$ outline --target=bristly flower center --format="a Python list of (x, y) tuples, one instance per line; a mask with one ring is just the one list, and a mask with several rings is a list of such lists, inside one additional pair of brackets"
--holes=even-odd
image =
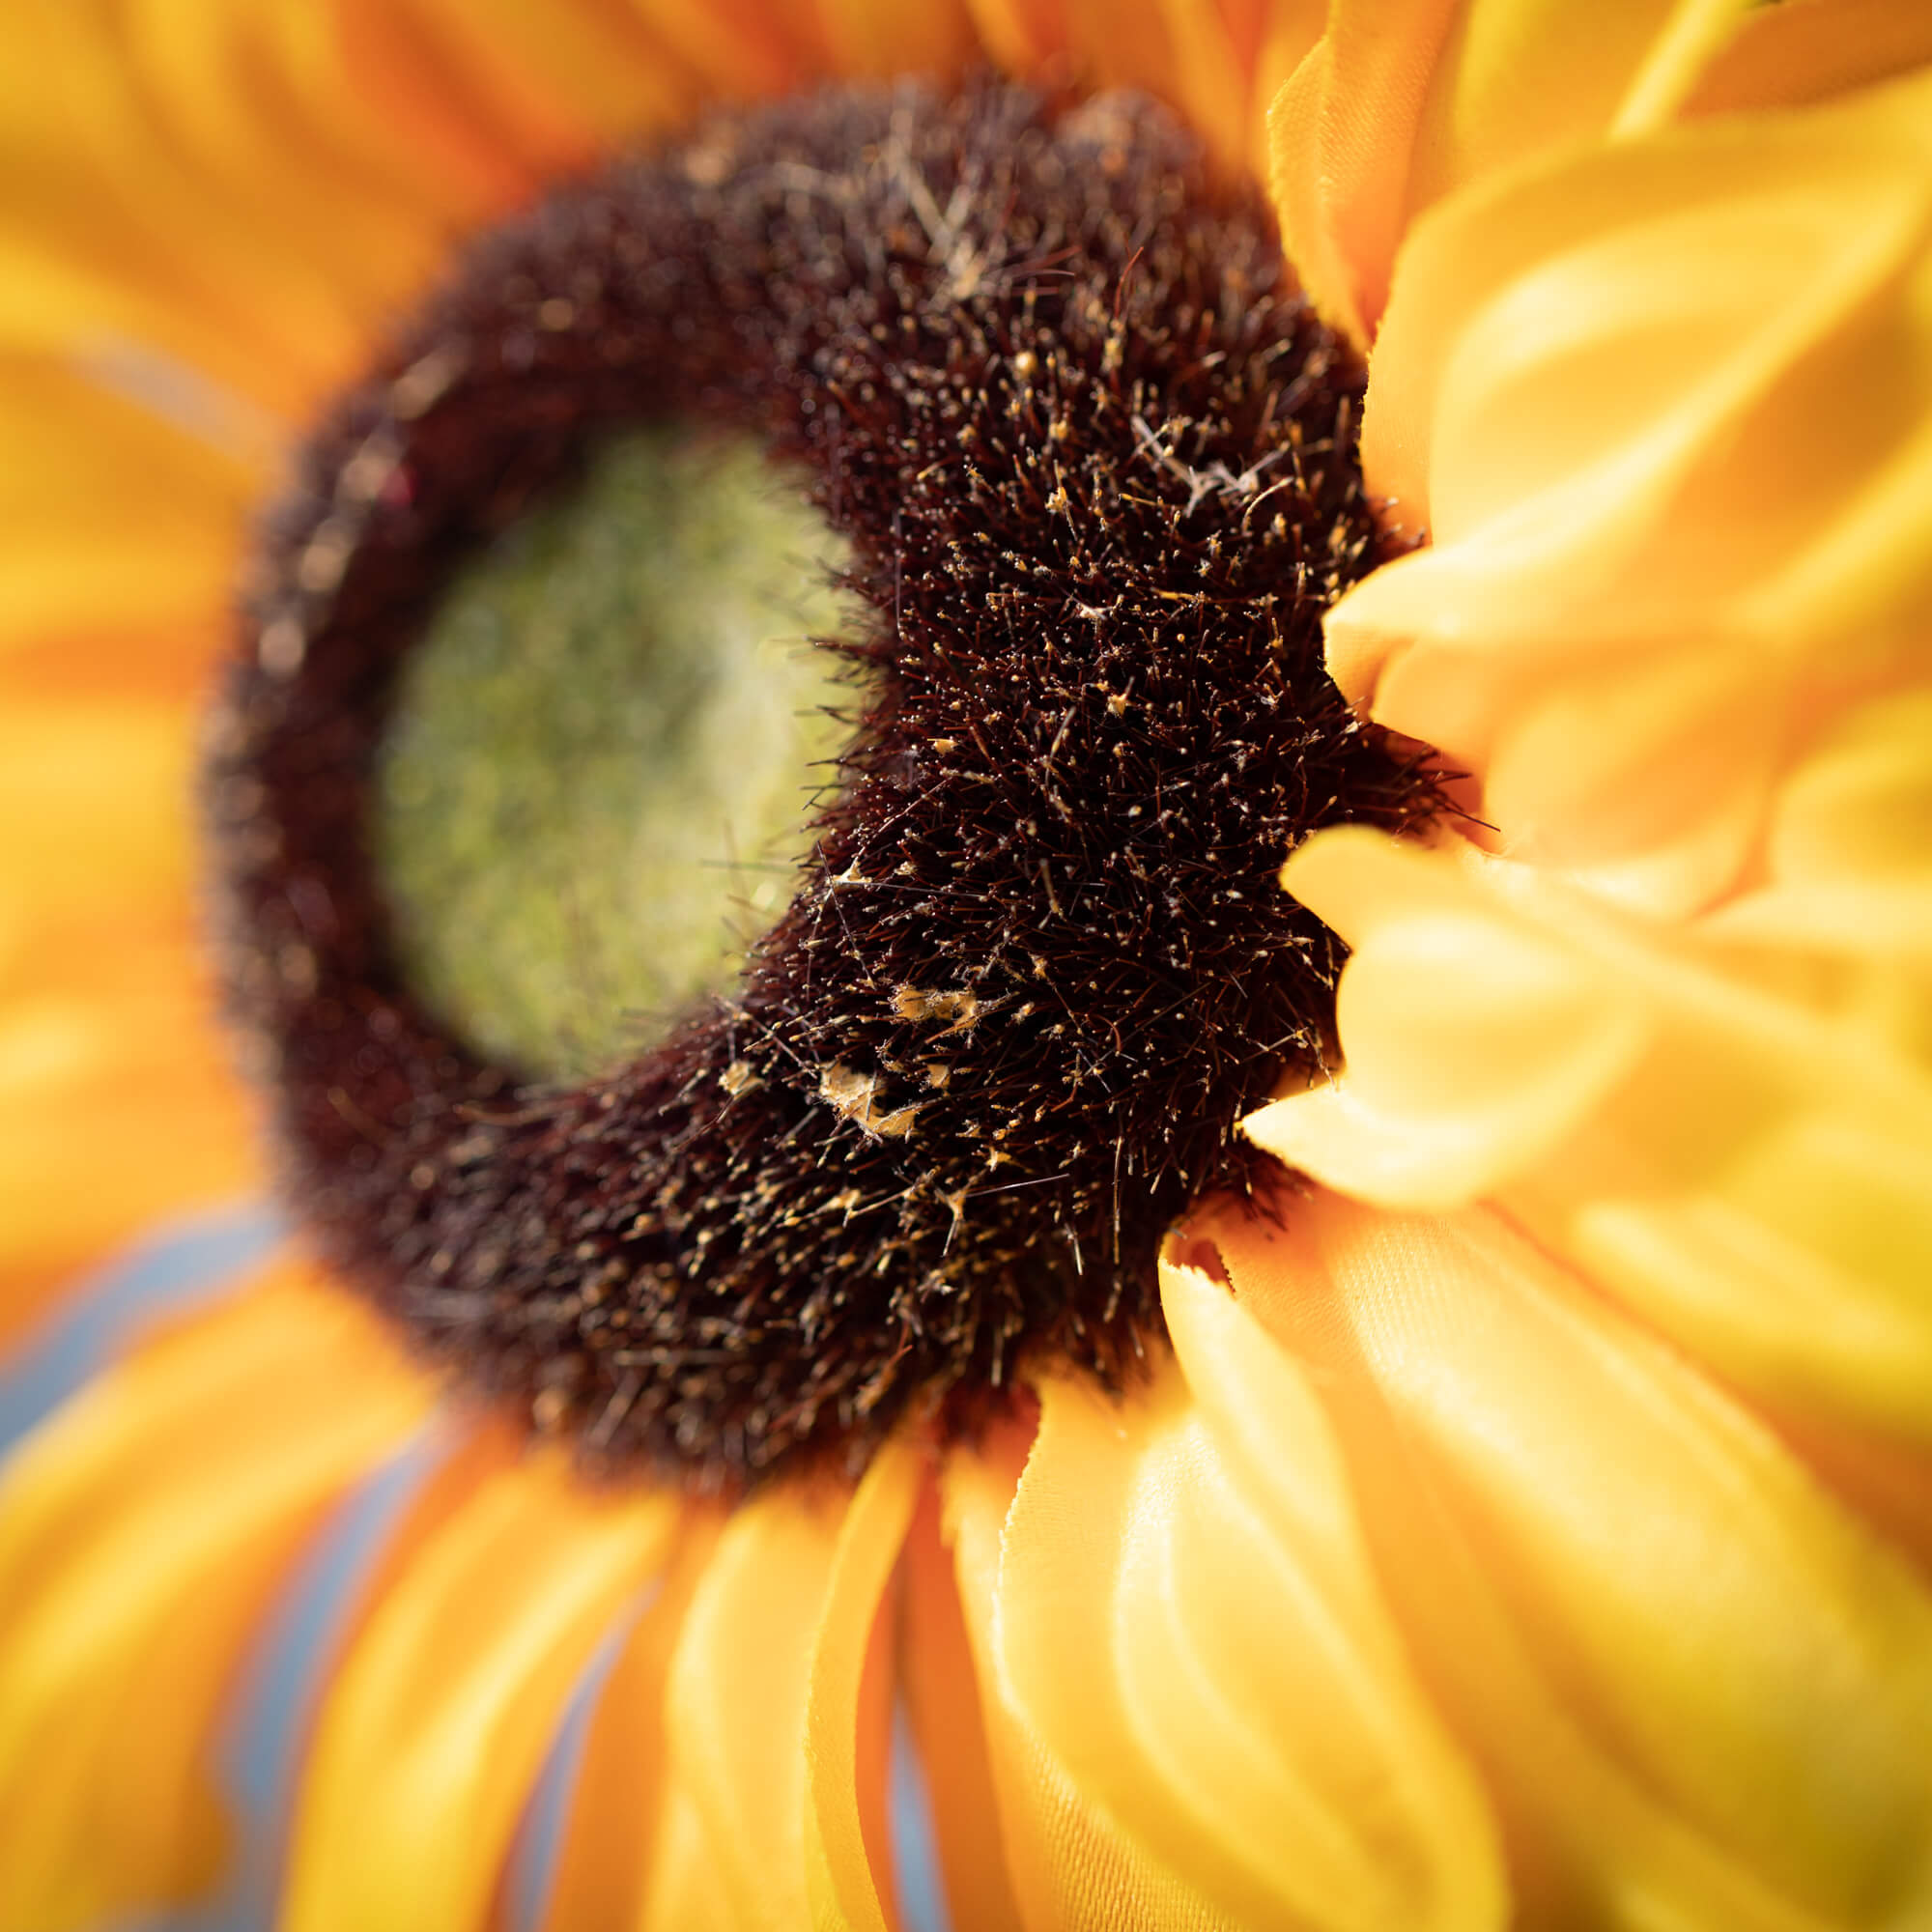
[[(1318, 827), (1352, 819), (1403, 830), (1436, 810), (1434, 778), (1353, 719), (1322, 669), (1321, 614), (1376, 558), (1377, 534), (1351, 451), (1361, 372), (1291, 289), (1260, 205), (1208, 187), (1191, 145), (1151, 105), (1108, 99), (1070, 109), (987, 86), (957, 97), (845, 91), (709, 123), (682, 146), (573, 187), (479, 245), (407, 340), (314, 438), (299, 487), (267, 529), (258, 591), (214, 736), (206, 785), (226, 893), (231, 997), (271, 1088), (293, 1197), (329, 1257), (420, 1339), (597, 1463), (646, 1463), (716, 1486), (827, 1455), (854, 1466), (907, 1413), (970, 1430), (1032, 1366), (1051, 1359), (1120, 1384), (1159, 1334), (1152, 1258), (1164, 1228), (1203, 1190), (1249, 1185), (1238, 1115), (1322, 1060), (1341, 945), (1275, 884), (1284, 856)], [(464, 1040), (400, 962), (393, 897), (372, 856), (372, 789), (399, 674), (459, 570), (615, 428), (655, 423), (749, 434), (798, 472), (849, 551), (858, 619), (823, 646), (849, 668), (857, 718), (788, 897), (728, 993), (698, 1004), (623, 1065), (573, 1088), (536, 1086)]]

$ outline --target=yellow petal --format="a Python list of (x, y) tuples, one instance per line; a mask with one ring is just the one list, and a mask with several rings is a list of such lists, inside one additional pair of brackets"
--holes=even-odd
[(891, 1718), (890, 1618), (881, 1617), (881, 1605), (910, 1525), (923, 1473), (922, 1458), (902, 1441), (880, 1450), (857, 1489), (843, 1524), (823, 1604), (810, 1666), (805, 1733), (809, 1771), (804, 1840), (814, 1924), (853, 1927), (855, 1932), (888, 1932), (880, 1893), (893, 1896), (891, 1845), (885, 1820), (885, 1790)]
[(548, 1932), (627, 1932), (639, 1921), (647, 1878), (663, 1849), (650, 1821), (662, 1818), (665, 1803), (665, 1690), (672, 1653), (693, 1595), (715, 1545), (718, 1523), (714, 1517), (691, 1506), (680, 1528), (676, 1554), (625, 1642), (598, 1694), (577, 1769), (542, 1923)]
[(285, 1932), (336, 1932), (340, 1927), (468, 1930), (482, 1919), (519, 1816), (570, 1694), (596, 1647), (661, 1563), (680, 1515), (676, 1498), (660, 1492), (594, 1492), (551, 1454), (497, 1470), (472, 1492), (386, 1590), (327, 1692), (300, 1794), (281, 1920)]
[[(1284, 871), (1288, 886), (1356, 947), (1338, 996), (1344, 1075), (1250, 1117), (1256, 1142), (1332, 1186), (1390, 1206), (1435, 1206), (1491, 1193), (1546, 1242), (1704, 1357), (1794, 1414), (1817, 1413), (1924, 1442), (1932, 1437), (1932, 1077), (1892, 1034), (1755, 978), (1693, 934), (1620, 919), (1522, 868), (1407, 848), (1347, 829), (1313, 839)], [(1521, 1035), (1486, 986), (1485, 970), (1528, 993)], [(1439, 1158), (1458, 1182), (1453, 1198), (1432, 1164)]]
[[(903, 1540), (917, 1493), (918, 1457), (902, 1445), (880, 1453), (850, 1499), (835, 1488), (788, 1486), (760, 1493), (740, 1507), (726, 1525), (687, 1618), (672, 1663), (668, 1695), (671, 1830), (700, 1830), (734, 1923), (784, 1932), (806, 1924), (884, 1924), (870, 1863), (883, 1851), (884, 1686), (867, 1668), (879, 1601)], [(670, 1928), (689, 1874), (677, 1863), (654, 1879), (644, 1923)]]
[(1476, 1210), (1441, 1220), (1379, 1213), (1317, 1194), (1293, 1203), (1286, 1234), (1223, 1214), (1210, 1231), (1242, 1302), (1313, 1362), (1346, 1444), (1380, 1571), (1425, 1669), (1535, 1855), (1525, 1869), (1528, 1926), (1872, 1928), (1918, 1924), (1932, 1905), (1932, 1598), (1744, 1408), (1492, 1216)]
[(426, 1415), (430, 1393), (365, 1312), (301, 1269), (284, 1267), (253, 1290), (153, 1342), (100, 1377), (15, 1450), (0, 1474), (0, 1923), (49, 1932), (100, 1923), (212, 1883), (224, 1849), (225, 1821), (205, 1762), (221, 1703), (275, 1586), (327, 1506), (396, 1451)]
[(1006, 1679), (1000, 1653), (998, 1602), (1002, 1538), (1027, 1445), (1024, 1427), (1018, 1427), (950, 1458), (942, 1478), (946, 1536), (952, 1546), (958, 1592), (978, 1683), (1012, 1890), (1028, 1932), (1057, 1932), (1073, 1925), (1098, 1932), (1141, 1932), (1151, 1926), (1186, 1928), (1186, 1932), (1232, 1932), (1236, 1923), (1185, 1877), (1160, 1861), (1086, 1792), (1045, 1742)]
[(1484, 778), (1483, 811), (1512, 852), (1589, 877), (1607, 893), (1672, 917), (1713, 902), (1741, 873), (1777, 773), (1821, 715), (1918, 661), (1932, 611), (1932, 361), (1924, 352), (1932, 294), (1932, 78), (1805, 112), (1707, 121), (1671, 134), (1563, 158), (1455, 197), (1411, 235), (1373, 362), (1363, 450), (1371, 486), (1433, 542), (1366, 579), (1328, 614), (1328, 664), (1339, 684), (1382, 722), (1430, 743)]
[[(0, 476), (0, 651), (52, 636), (78, 651), (85, 637), (99, 630), (154, 635), (190, 624), (204, 628), (210, 653), (218, 643), (237, 571), (242, 518), (263, 474), (251, 462), (219, 446), (234, 425), (210, 421), (201, 435), (46, 356), (0, 360), (0, 410), (8, 424), (10, 458)], [(179, 409), (219, 408), (203, 397), (183, 395)]]
[(1370, 1574), (1333, 1441), (1306, 1381), (1220, 1288), (1188, 1267), (1163, 1268), (1164, 1304), (1180, 1357), (1122, 1402), (1074, 1380), (1045, 1384), (1039, 1435), (1005, 1529), (997, 1605), (998, 1651), (1008, 1693), (1079, 1788), (1150, 1853), (1203, 1889), (1235, 1922), (1314, 1928), (1500, 1927), (1507, 1917), (1499, 1850), (1481, 1792), (1416, 1687)]
[(100, 669), (126, 672), (128, 691), (106, 696), (61, 671), (43, 677), (17, 654), (0, 665), (0, 821), (34, 832), (0, 845), (0, 1343), (20, 1331), (75, 1274), (161, 1216), (235, 1199), (257, 1181), (246, 1120), (212, 1019), (201, 939), (191, 906), (188, 802), (192, 704), (170, 690), (193, 657), (158, 640), (153, 668), (134, 651), (101, 650)]
[(1671, 111), (1744, 10), (1740, 0), (1648, 0), (1610, 7), (1577, 7), (1550, 0), (1335, 0), (1325, 35), (1270, 115), (1271, 174), (1289, 257), (1323, 313), (1366, 348), (1381, 316), (1396, 255), (1411, 223), (1439, 199), (1543, 151), (1605, 134), (1636, 132)]

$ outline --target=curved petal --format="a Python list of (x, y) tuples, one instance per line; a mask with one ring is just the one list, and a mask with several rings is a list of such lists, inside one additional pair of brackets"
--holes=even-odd
[(1327, 31), (1270, 113), (1271, 175), (1289, 257), (1323, 314), (1365, 348), (1377, 331), (1398, 249), (1418, 215), (1458, 189), (1553, 147), (1638, 131), (1668, 114), (1743, 13), (1742, 0), (1648, 0), (1610, 7), (1580, 7), (1547, 0), (1332, 0)]
[(1378, 571), (1335, 606), (1325, 624), (1331, 671), (1358, 704), (1482, 775), (1483, 810), (1513, 854), (1561, 866), (1612, 895), (1672, 917), (1709, 904), (1736, 882), (1777, 774), (1821, 715), (1921, 663), (1932, 606), (1932, 75), (1801, 113), (1710, 120), (1662, 137), (1559, 159), (1448, 202), (1411, 236), (1373, 362), (1362, 452), (1371, 486), (1432, 544)]
[(225, 1821), (205, 1762), (222, 1700), (273, 1588), (327, 1506), (397, 1451), (425, 1418), (432, 1394), (364, 1311), (298, 1267), (282, 1267), (254, 1289), (149, 1343), (90, 1385), (16, 1449), (0, 1470), (0, 1922), (49, 1932), (97, 1924), (211, 1884), (222, 1855)]
[(1236, 1923), (1357, 1931), (1500, 1927), (1508, 1917), (1499, 1850), (1482, 1793), (1416, 1687), (1372, 1579), (1330, 1434), (1306, 1381), (1219, 1286), (1173, 1263), (1163, 1268), (1163, 1300), (1179, 1356), (1123, 1401), (1069, 1380), (1043, 1386), (1040, 1432), (1004, 1531), (997, 1606), (997, 1645), (1008, 1693), (1082, 1792), (1150, 1852), (1209, 1895)]
[(1122, 1828), (1082, 1787), (1041, 1736), (1004, 1672), (999, 1597), (1002, 1540), (1028, 1445), (1028, 1432), (1017, 1423), (1004, 1435), (949, 1459), (942, 1476), (946, 1537), (952, 1547), (957, 1588), (978, 1683), (1012, 1890), (1028, 1932), (1059, 1932), (1075, 1925), (1087, 1932), (1153, 1932), (1174, 1926), (1191, 1932), (1234, 1932), (1238, 1922)]
[[(788, 1932), (806, 1924), (883, 1923), (868, 1848), (884, 1842), (878, 1825), (866, 1829), (866, 1811), (881, 1803), (884, 1741), (861, 1735), (867, 1717), (883, 1730), (882, 1685), (866, 1696), (867, 1665), (879, 1601), (910, 1521), (917, 1492), (918, 1455), (902, 1444), (881, 1452), (855, 1493), (792, 1485), (754, 1495), (729, 1520), (689, 1612), (672, 1661), (668, 1701), (669, 1758), (668, 1832), (700, 1834), (733, 1923)], [(654, 1880), (645, 1923), (670, 1928), (692, 1877), (686, 1862), (675, 1857)]]
[(665, 1693), (671, 1657), (689, 1605), (715, 1547), (718, 1522), (696, 1506), (687, 1508), (672, 1560), (614, 1662), (596, 1700), (572, 1791), (542, 1924), (548, 1932), (630, 1932), (639, 1921), (648, 1876), (664, 1856), (668, 1827), (651, 1830), (665, 1809)]
[(1684, 104), (1685, 117), (1813, 103), (1891, 78), (1932, 62), (1932, 14), (1917, 0), (1781, 0), (1777, 6), (1753, 8), (1745, 17), (1733, 37), (1704, 70)]
[[(1405, 847), (1347, 829), (1310, 841), (1284, 871), (1287, 885), (1355, 946), (1337, 1000), (1346, 1073), (1251, 1116), (1246, 1129), (1261, 1146), (1335, 1187), (1390, 1207), (1441, 1206), (1492, 1194), (1548, 1244), (1718, 1367), (1794, 1415), (1816, 1413), (1924, 1442), (1932, 1437), (1932, 1074), (1894, 1035), (1814, 1004), (1815, 988), (1766, 985), (1694, 934), (1624, 921), (1525, 869)], [(1527, 988), (1521, 1032), (1494, 988)]]
[(1018, 1932), (1025, 1922), (1011, 1889), (977, 1668), (961, 1609), (952, 1557), (946, 1547), (937, 1496), (928, 1493), (916, 1515), (905, 1551), (906, 1609), (901, 1666), (909, 1715), (931, 1798), (933, 1825), (951, 1923), (959, 1932)]
[(1721, 1926), (1740, 1932), (1903, 1927), (1932, 1909), (1932, 1595), (1739, 1404), (1486, 1211), (1434, 1219), (1378, 1212), (1318, 1193), (1293, 1202), (1285, 1233), (1226, 1213), (1208, 1229), (1243, 1304), (1313, 1364), (1346, 1445), (1379, 1568), (1428, 1677), (1487, 1770), (1525, 1850), (1528, 1926)]
[(282, 1911), (283, 1932), (332, 1932), (343, 1926), (458, 1932), (481, 1922), (518, 1820), (571, 1691), (598, 1642), (661, 1564), (679, 1519), (679, 1501), (664, 1492), (597, 1496), (553, 1455), (496, 1469), (457, 1507), (383, 1595), (326, 1694), (303, 1779)]
[(885, 1822), (886, 1768), (891, 1719), (891, 1619), (881, 1615), (881, 1605), (910, 1527), (923, 1471), (921, 1455), (901, 1440), (880, 1450), (858, 1487), (843, 1524), (818, 1624), (808, 1691), (804, 1747), (809, 1760), (805, 1849), (814, 1925), (850, 1926), (857, 1932), (888, 1932), (885, 1899), (893, 1897), (891, 1845)]

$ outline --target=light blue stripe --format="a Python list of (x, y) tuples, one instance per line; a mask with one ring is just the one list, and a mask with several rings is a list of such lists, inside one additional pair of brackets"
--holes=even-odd
[(187, 1309), (232, 1290), (246, 1267), (264, 1258), (282, 1233), (279, 1218), (268, 1208), (250, 1203), (188, 1222), (150, 1236), (63, 1296), (52, 1316), (22, 1345), (0, 1359), (0, 1449), (17, 1438), (85, 1383), (141, 1321), (156, 1315)]
[(538, 1932), (549, 1904), (592, 1719), (602, 1690), (653, 1589), (643, 1603), (620, 1617), (599, 1645), (581, 1675), (527, 1804), (510, 1857), (505, 1892), (507, 1932)]
[(901, 1703), (895, 1709), (890, 1756), (889, 1822), (896, 1878), (898, 1917), (902, 1932), (952, 1932), (941, 1875), (930, 1790), (905, 1707)]

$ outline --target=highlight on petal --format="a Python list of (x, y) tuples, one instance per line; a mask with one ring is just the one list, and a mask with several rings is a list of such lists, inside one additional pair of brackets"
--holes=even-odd
[(1028, 1432), (1017, 1424), (970, 1454), (949, 1457), (941, 1477), (945, 1538), (952, 1545), (956, 1589), (974, 1666), (1012, 1892), (1026, 1932), (1056, 1932), (1072, 1925), (1103, 1932), (1141, 1932), (1149, 1926), (1185, 1926), (1192, 1932), (1236, 1932), (1238, 1923), (1187, 1877), (1161, 1861), (1082, 1788), (1041, 1734), (1004, 1672), (999, 1602), (1002, 1539), (1028, 1446)]
[(1932, 1078), (1910, 1039), (1814, 1001), (1815, 988), (1766, 982), (1699, 934), (1629, 922), (1520, 867), (1415, 850), (1347, 829), (1317, 838), (1289, 863), (1285, 883), (1355, 947), (1339, 987), (1338, 1015), (1347, 1069), (1330, 1083), (1270, 1104), (1246, 1123), (1256, 1142), (1326, 1183), (1386, 1207), (1441, 1207), (1490, 1194), (1548, 1246), (1783, 1413), (1822, 1415), (1922, 1443), (1932, 1438)]
[(1002, 1683), (1084, 1794), (1238, 1923), (1318, 1928), (1499, 1928), (1508, 1918), (1499, 1849), (1484, 1797), (1416, 1684), (1372, 1578), (1333, 1438), (1308, 1382), (1216, 1283), (1172, 1262), (1162, 1267), (1163, 1300), (1179, 1358), (1123, 1402), (1070, 1380), (1043, 1385), (1040, 1431), (1005, 1528), (995, 1617)]
[(286, 1932), (331, 1932), (343, 1926), (461, 1932), (482, 1920), (525, 1802), (569, 1696), (592, 1652), (662, 1565), (681, 1513), (677, 1497), (661, 1491), (597, 1495), (554, 1454), (533, 1454), (521, 1463), (490, 1468), (384, 1588), (325, 1695), (298, 1802), (281, 1920)]
[(841, 1531), (815, 1636), (806, 1712), (805, 1749), (809, 1764), (805, 1839), (808, 1889), (815, 1924), (836, 1924), (863, 1932), (887, 1932), (887, 1907), (895, 1889), (885, 1809), (895, 1629), (881, 1609), (910, 1526), (923, 1471), (920, 1451), (903, 1442), (890, 1444), (875, 1458), (855, 1492)]
[(1610, 895), (1670, 917), (1708, 906), (1738, 880), (1778, 774), (1822, 714), (1919, 663), (1932, 602), (1932, 75), (1801, 112), (1717, 118), (1640, 141), (1564, 156), (1454, 197), (1410, 235), (1373, 362), (1362, 450), (1371, 487), (1432, 544), (1378, 570), (1337, 604), (1326, 621), (1330, 668), (1347, 693), (1381, 723), (1426, 741), (1483, 778), (1482, 811), (1512, 854), (1561, 867)]
[(1309, 1363), (1344, 1444), (1378, 1571), (1426, 1678), (1483, 1764), (1519, 1847), (1524, 1927), (1725, 1926), (1726, 1932), (1874, 1931), (1918, 1923), (1932, 1906), (1932, 1596), (1744, 1406), (1485, 1209), (1439, 1218), (1385, 1213), (1316, 1193), (1298, 1200), (1285, 1231), (1226, 1211), (1194, 1232), (1216, 1245), (1242, 1306)]
[(1670, 113), (1745, 10), (1744, 0), (1641, 0), (1614, 6), (1585, 7), (1542, 0), (1332, 0), (1326, 33), (1276, 99), (1270, 115), (1271, 178), (1289, 257), (1323, 314), (1366, 347), (1377, 331), (1397, 253), (1410, 225), (1429, 208), (1463, 187), (1550, 149), (1642, 130)]
[(210, 1887), (225, 1854), (225, 1818), (206, 1762), (223, 1702), (273, 1590), (328, 1505), (399, 1450), (425, 1418), (432, 1390), (400, 1357), (372, 1316), (298, 1267), (284, 1265), (251, 1290), (147, 1343), (58, 1411), (0, 1463), (0, 1923), (55, 1932), (95, 1925)]
[(882, 1819), (888, 1710), (878, 1609), (911, 1520), (918, 1492), (919, 1453), (901, 1443), (883, 1450), (849, 1499), (833, 1488), (781, 1487), (752, 1497), (728, 1520), (688, 1612), (671, 1664), (667, 1705), (668, 1750), (664, 1864), (653, 1876), (643, 1923), (667, 1929), (682, 1925), (698, 1866), (710, 1866), (716, 1880), (698, 1889), (727, 1903), (729, 1922), (782, 1931), (813, 1923), (885, 1925), (880, 1894), (892, 1895)]

